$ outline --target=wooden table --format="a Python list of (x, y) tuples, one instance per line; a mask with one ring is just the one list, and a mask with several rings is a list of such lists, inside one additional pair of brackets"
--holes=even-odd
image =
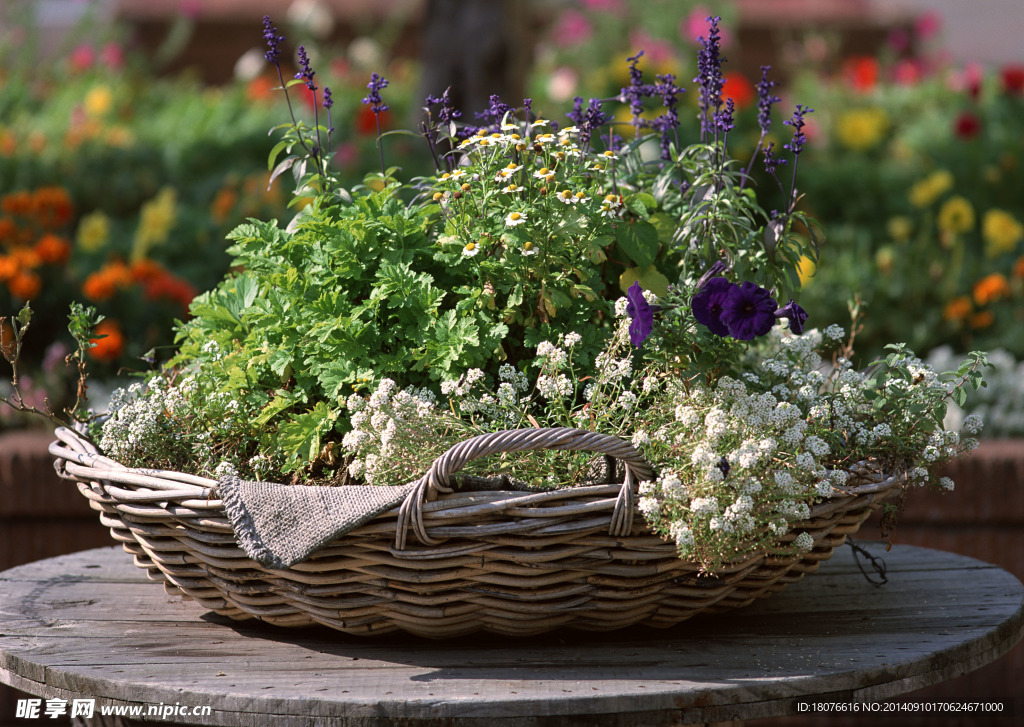
[(888, 564), (888, 583), (880, 588), (866, 581), (845, 545), (815, 575), (745, 610), (694, 619), (668, 631), (633, 630), (609, 635), (562, 633), (523, 640), (482, 636), (441, 643), (394, 635), (369, 640), (321, 629), (292, 630), (228, 620), (167, 594), (117, 548), (101, 548), (21, 566), (0, 574), (0, 681), (45, 699), (95, 698), (96, 705), (210, 707), (210, 715), (190, 717), (180, 711), (167, 722), (216, 725), (374, 725), (450, 724), (495, 727), (542, 724), (651, 725), (745, 720), (801, 712), (801, 703), (880, 703), (978, 668), (1005, 653), (1024, 636), (1024, 586), (1008, 572), (973, 559), (928, 549), (871, 543), (868, 548)]

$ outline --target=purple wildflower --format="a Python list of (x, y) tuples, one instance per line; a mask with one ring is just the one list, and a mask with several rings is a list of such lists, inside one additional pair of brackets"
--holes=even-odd
[(634, 56), (628, 58), (630, 82), (629, 86), (621, 89), (619, 100), (629, 105), (632, 116), (632, 123), (636, 132), (646, 124), (641, 118), (644, 111), (643, 99), (653, 94), (653, 87), (643, 83), (643, 72), (637, 66), (640, 59), (645, 53), (641, 50)]
[(711, 16), (706, 19), (710, 25), (707, 40), (702, 36), (698, 38), (701, 48), (698, 52), (698, 76), (692, 80), (700, 85), (700, 100), (702, 134), (714, 132), (714, 123), (712, 116), (722, 104), (721, 92), (724, 81), (720, 65), (725, 61), (720, 55), (719, 16)]
[(299, 46), (297, 53), (298, 55), (300, 70), (295, 76), (296, 79), (303, 79), (307, 88), (311, 91), (315, 91), (317, 87), (313, 84), (313, 78), (316, 72), (312, 70), (308, 56), (304, 46)]
[(771, 176), (775, 177), (778, 166), (787, 164), (787, 160), (781, 158), (774, 153), (774, 142), (770, 142), (763, 148), (763, 152), (766, 172)]
[(584, 98), (577, 96), (572, 100), (574, 101), (572, 110), (566, 113), (566, 117), (569, 118), (573, 125), (578, 128), (582, 126), (584, 122), (584, 117), (583, 104)]
[(461, 116), (461, 112), (453, 107), (449, 87), (444, 91), (440, 97), (435, 97), (428, 95), (425, 101), (429, 105), (435, 104), (440, 106), (437, 115), (438, 121), (446, 126), (450, 125), (453, 121)]
[(634, 281), (627, 291), (627, 303), (626, 312), (632, 320), (629, 327), (630, 339), (633, 345), (640, 349), (642, 343), (651, 333), (653, 329), (653, 316), (655, 308), (650, 305), (645, 298), (641, 287), (638, 282)]
[(748, 340), (767, 334), (774, 325), (777, 303), (767, 290), (748, 281), (739, 286), (733, 286), (722, 306), (720, 320), (727, 328), (730, 336), (739, 340)]
[(793, 135), (790, 143), (784, 145), (784, 148), (790, 151), (794, 156), (798, 156), (801, 152), (806, 141), (806, 137), (802, 131), (805, 125), (804, 116), (814, 111), (814, 109), (797, 104), (792, 118), (783, 122), (786, 125), (793, 126)]
[(714, 123), (717, 130), (725, 134), (734, 128), (734, 102), (731, 97), (726, 99), (724, 108), (714, 114)]
[(278, 34), (278, 30), (272, 23), (269, 16), (265, 15), (263, 18), (263, 37), (267, 45), (267, 50), (265, 53), (266, 60), (276, 66), (279, 66), (280, 60), (280, 47), (285, 38)]
[(677, 141), (677, 131), (679, 123), (677, 107), (678, 103), (677, 95), (685, 90), (675, 85), (675, 76), (671, 74), (657, 75), (657, 82), (654, 86), (654, 93), (661, 97), (665, 111), (652, 123), (652, 127), (660, 134), (661, 159), (668, 161), (671, 157), (671, 145), (673, 141)]
[(803, 333), (805, 323), (808, 317), (808, 313), (791, 298), (789, 303), (785, 306), (775, 311), (774, 316), (776, 319), (787, 318), (789, 322), (789, 328), (794, 334), (799, 335)]
[(738, 287), (723, 277), (711, 277), (700, 288), (691, 300), (691, 309), (697, 321), (708, 328), (714, 335), (725, 336), (729, 335), (728, 327), (721, 321), (722, 311), (732, 289)]
[(484, 121), (484, 126), (489, 126), (498, 127), (502, 122), (506, 114), (512, 111), (512, 107), (506, 103), (502, 101), (498, 95), (494, 94), (489, 97), (489, 108), (482, 112), (475, 115)]
[(581, 144), (584, 146), (588, 145), (593, 133), (599, 129), (613, 117), (601, 111), (602, 103), (600, 99), (591, 98), (587, 109), (584, 113), (582, 123), (579, 127), (579, 136)]
[(379, 116), (382, 112), (387, 111), (390, 107), (384, 103), (379, 91), (388, 86), (389, 81), (375, 72), (374, 71), (371, 75), (371, 79), (367, 86), (370, 92), (367, 96), (362, 99), (362, 103), (370, 106), (372, 111), (377, 117), (379, 123)]
[(779, 97), (775, 96), (771, 93), (771, 89), (777, 85), (777, 81), (770, 81), (767, 74), (771, 67), (767, 65), (761, 67), (762, 75), (760, 80), (756, 86), (758, 97), (758, 123), (761, 130), (762, 134), (766, 134), (769, 130), (771, 126), (771, 111), (773, 104), (782, 101)]
[(334, 102), (333, 101), (331, 89), (329, 87), (325, 86), (323, 90), (323, 107), (329, 111), (332, 107)]

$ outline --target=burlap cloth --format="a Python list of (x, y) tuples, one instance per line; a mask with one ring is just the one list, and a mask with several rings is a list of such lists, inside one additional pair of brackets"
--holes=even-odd
[(239, 544), (251, 558), (267, 568), (284, 569), (307, 558), (336, 539), (376, 516), (400, 504), (415, 483), (398, 486), (343, 486), (283, 485), (274, 483), (246, 481), (234, 476), (226, 476), (219, 481), (219, 491)]

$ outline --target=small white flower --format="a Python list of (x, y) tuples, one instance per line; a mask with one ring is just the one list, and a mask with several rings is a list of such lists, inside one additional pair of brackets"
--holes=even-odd
[(971, 414), (964, 418), (962, 425), (963, 430), (972, 436), (977, 435), (982, 431), (983, 425), (983, 418), (978, 414)]
[(513, 211), (506, 216), (505, 221), (506, 226), (513, 227), (524, 223), (527, 218), (524, 212)]
[(468, 257), (472, 257), (478, 254), (480, 248), (473, 242), (467, 243), (463, 249), (463, 256)]
[(812, 537), (808, 532), (803, 532), (794, 540), (794, 545), (799, 552), (808, 552), (812, 550), (814, 546), (814, 542)]
[(947, 477), (942, 477), (939, 481), (939, 487), (944, 490), (949, 491), (953, 491), (955, 487), (955, 483), (951, 478)]

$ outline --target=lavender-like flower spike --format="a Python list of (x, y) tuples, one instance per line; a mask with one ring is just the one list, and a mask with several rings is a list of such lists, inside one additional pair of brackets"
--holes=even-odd
[(771, 69), (770, 65), (761, 66), (762, 76), (756, 87), (758, 98), (758, 123), (761, 130), (762, 134), (766, 134), (769, 130), (771, 126), (771, 111), (773, 104), (782, 101), (779, 97), (775, 96), (771, 93), (771, 89), (777, 85), (776, 81), (768, 79), (768, 73)]
[(327, 86), (324, 86), (323, 93), (323, 99), (322, 106), (326, 109), (328, 117), (328, 134), (332, 134), (334, 130), (331, 119), (331, 109), (333, 105), (333, 101), (331, 89)]
[(566, 117), (570, 119), (572, 125), (578, 128), (582, 127), (584, 121), (583, 98), (577, 95), (573, 100), (573, 109), (569, 112), (566, 113)]
[(388, 86), (388, 80), (378, 74), (374, 71), (371, 75), (371, 79), (367, 86), (370, 92), (367, 96), (362, 99), (362, 103), (370, 106), (372, 111), (378, 118), (381, 113), (388, 110), (390, 106), (383, 103), (383, 100), (380, 94), (380, 90)]
[(721, 70), (721, 65), (724, 61), (720, 53), (719, 16), (711, 16), (706, 19), (710, 24), (708, 38), (698, 37), (702, 47), (698, 52), (698, 76), (692, 80), (700, 85), (700, 100), (702, 135), (715, 131), (713, 115), (722, 104), (721, 91), (724, 81)]
[(789, 125), (793, 127), (793, 135), (790, 143), (784, 145), (784, 148), (790, 151), (794, 156), (798, 156), (801, 152), (806, 141), (806, 137), (802, 131), (805, 125), (804, 116), (814, 111), (814, 109), (797, 104), (795, 111), (791, 119), (783, 122), (785, 125)]
[(453, 108), (449, 86), (440, 97), (435, 97), (428, 95), (426, 99), (426, 104), (438, 104), (440, 107), (437, 113), (437, 118), (439, 122), (447, 127), (453, 121), (461, 116), (461, 111)]
[(714, 121), (716, 129), (723, 133), (727, 133), (734, 128), (734, 101), (731, 97), (726, 99), (725, 106), (722, 110), (714, 114)]
[(300, 71), (295, 76), (296, 79), (303, 79), (307, 88), (311, 91), (315, 91), (317, 88), (312, 81), (316, 71), (312, 70), (308, 56), (304, 46), (299, 46), (297, 53), (300, 67)]
[(582, 123), (579, 127), (579, 138), (582, 145), (584, 146), (588, 145), (594, 132), (598, 130), (613, 117), (601, 111), (602, 104), (601, 99), (593, 98), (589, 100), (589, 105), (583, 116)]
[(787, 165), (787, 160), (781, 158), (774, 153), (775, 142), (769, 142), (763, 149), (765, 168), (766, 172), (771, 176), (776, 176), (778, 166)]
[(500, 125), (506, 114), (513, 110), (510, 105), (502, 101), (498, 95), (492, 94), (489, 98), (490, 107), (476, 116), (484, 121), (486, 126), (496, 126)]
[(645, 54), (641, 49), (635, 56), (627, 58), (629, 66), (630, 86), (621, 89), (619, 98), (621, 102), (629, 105), (632, 116), (632, 123), (636, 132), (645, 125), (641, 118), (644, 111), (643, 99), (653, 93), (653, 87), (648, 84), (644, 84), (642, 80), (643, 73), (637, 66), (640, 59)]
[(280, 58), (280, 47), (285, 38), (278, 34), (278, 30), (272, 23), (269, 16), (265, 15), (263, 18), (263, 37), (267, 45), (267, 50), (265, 53), (266, 60), (276, 66), (279, 66)]

